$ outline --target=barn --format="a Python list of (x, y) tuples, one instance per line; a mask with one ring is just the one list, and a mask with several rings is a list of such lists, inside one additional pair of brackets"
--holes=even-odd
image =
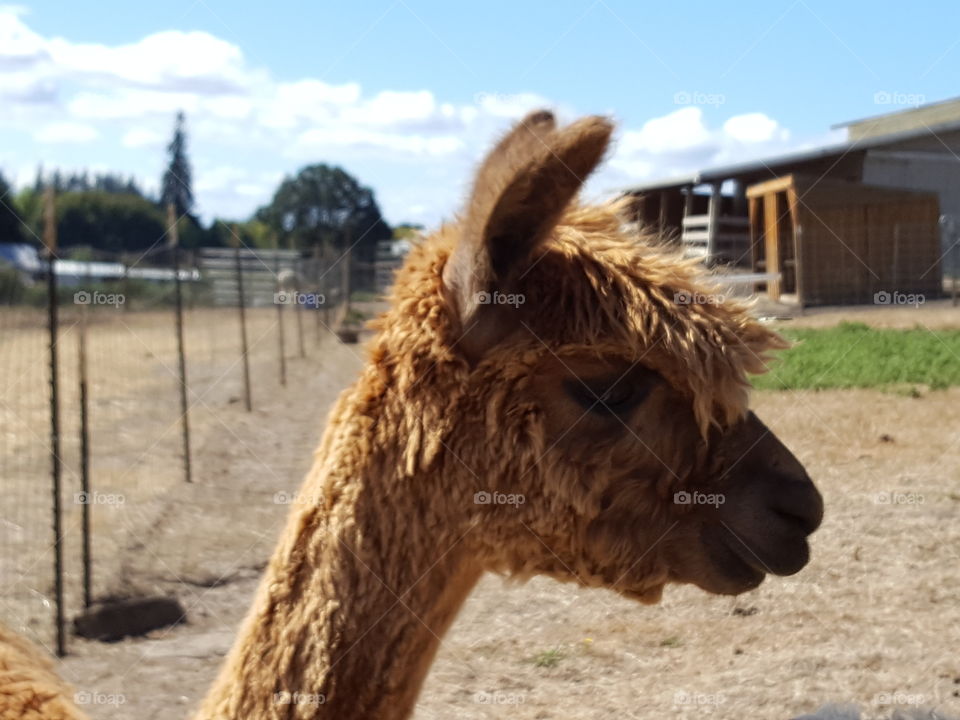
[(687, 254), (702, 257), (707, 264), (747, 274), (756, 289), (779, 301), (804, 306), (857, 303), (908, 302), (911, 297), (935, 298), (944, 292), (944, 276), (960, 276), (960, 98), (837, 125), (847, 130), (846, 142), (781, 156), (707, 169), (687, 176), (645, 183), (628, 189), (637, 221), (660, 232), (683, 246)]

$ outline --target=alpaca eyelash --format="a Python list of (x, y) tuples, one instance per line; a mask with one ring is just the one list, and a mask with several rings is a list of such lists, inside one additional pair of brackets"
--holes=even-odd
[(620, 378), (604, 381), (584, 380), (576, 378), (566, 381), (566, 388), (569, 395), (580, 405), (585, 409), (602, 415), (619, 414), (636, 406), (645, 398), (649, 390), (648, 386), (642, 387), (628, 379)]

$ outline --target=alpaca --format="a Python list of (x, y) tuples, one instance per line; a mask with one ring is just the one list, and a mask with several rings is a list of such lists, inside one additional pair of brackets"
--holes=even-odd
[(397, 720), (408, 717), (443, 636), (476, 582), (486, 570), (521, 578), (541, 574), (655, 603), (668, 583), (693, 583), (711, 593), (737, 594), (758, 586), (766, 575), (798, 572), (808, 561), (807, 536), (820, 525), (823, 501), (799, 462), (747, 408), (747, 373), (763, 372), (766, 353), (785, 344), (738, 304), (716, 301), (698, 266), (623, 232), (623, 205), (581, 206), (574, 196), (606, 152), (613, 126), (597, 116), (557, 129), (552, 113), (540, 111), (525, 118), (498, 143), (479, 168), (464, 214), (413, 249), (395, 279), (390, 308), (377, 320), (368, 363), (338, 401), (247, 618), (196, 720), (320, 718)]
[(56, 676), (49, 658), (27, 641), (0, 624), (0, 717), (4, 720), (87, 720), (87, 716), (74, 705), (72, 691)]
[(522, 578), (538, 574), (616, 591), (646, 603), (657, 602), (666, 583), (693, 583), (712, 593), (736, 594), (756, 587), (767, 573), (794, 574), (808, 561), (807, 537), (820, 523), (823, 501), (799, 462), (747, 408), (747, 373), (763, 372), (766, 353), (785, 344), (735, 303), (683, 301), (714, 298), (696, 266), (623, 233), (622, 205), (584, 207), (573, 198), (606, 152), (613, 126), (607, 120), (591, 116), (559, 130), (551, 112), (532, 113), (501, 140), (479, 168), (465, 212), (411, 251), (392, 288), (390, 309), (376, 321), (368, 363), (331, 412), (319, 450), (234, 646), (196, 720), (272, 718), (408, 718), (441, 639), (481, 574), (488, 570)]

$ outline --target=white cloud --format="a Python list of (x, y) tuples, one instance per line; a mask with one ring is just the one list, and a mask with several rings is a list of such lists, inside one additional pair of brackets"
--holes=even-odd
[[(250, 65), (239, 46), (209, 33), (165, 30), (125, 44), (78, 43), (62, 37), (47, 37), (30, 29), (21, 10), (0, 8), (0, 131), (25, 132), (39, 144), (99, 142), (89, 164), (106, 162), (123, 172), (150, 173), (139, 180), (147, 187), (155, 187), (176, 111), (185, 111), (199, 211), (205, 216), (246, 215), (271, 195), (280, 178), (311, 162), (337, 162), (374, 187), (391, 220), (415, 219), (429, 223), (452, 213), (477, 159), (513, 120), (538, 107), (554, 107), (560, 116), (570, 120), (576, 113), (536, 93), (478, 93), (468, 102), (452, 102), (424, 88), (366, 91), (358, 82), (331, 83), (311, 76), (283, 82)], [(782, 151), (792, 139), (777, 121), (761, 113), (739, 114), (711, 127), (699, 106), (686, 106), (622, 131), (605, 174), (609, 187), (656, 176), (688, 172), (713, 164)], [(36, 159), (56, 164), (56, 157), (35, 149)], [(20, 148), (23, 161), (30, 164), (29, 148)]]
[(34, 133), (34, 138), (41, 143), (85, 143), (96, 139), (99, 135), (98, 131), (91, 126), (72, 122), (61, 122), (44, 125)]
[(763, 113), (750, 113), (729, 118), (723, 125), (724, 132), (732, 138), (744, 143), (760, 143), (769, 142), (776, 139), (786, 140), (790, 137), (788, 132), (780, 127), (778, 123)]
[(68, 70), (71, 75), (85, 75), (94, 78), (106, 78), (123, 81), (133, 86), (191, 90), (212, 93), (234, 90), (247, 84), (247, 73), (240, 48), (204, 32), (163, 31), (148, 36), (136, 43), (112, 47), (99, 44), (77, 44), (61, 38), (55, 38), (45, 42), (44, 46), (55, 66)]
[(647, 121), (640, 131), (624, 131), (621, 142), (622, 149), (627, 152), (646, 152), (654, 154), (663, 154), (687, 150), (707, 145), (712, 138), (704, 123), (702, 110), (697, 107), (686, 107), (673, 112), (665, 116)]
[(751, 113), (729, 117), (719, 128), (712, 128), (707, 124), (702, 108), (690, 106), (682, 108), (661, 117), (648, 120), (639, 131), (625, 130), (610, 163), (612, 171), (605, 174), (610, 187), (623, 186), (635, 181), (688, 174), (705, 168), (779, 154), (792, 148), (790, 133), (775, 120), (762, 113)]
[(476, 104), (482, 112), (498, 118), (518, 118), (535, 109), (551, 105), (544, 97), (533, 93), (508, 93), (480, 92), (474, 98)]
[(289, 152), (295, 155), (313, 151), (318, 152), (327, 151), (344, 146), (353, 147), (359, 150), (369, 149), (382, 150), (403, 154), (441, 156), (452, 154), (463, 148), (463, 139), (453, 136), (445, 136), (429, 137), (421, 135), (384, 132), (346, 125), (329, 128), (317, 128), (305, 131), (299, 136)]
[(166, 139), (162, 132), (141, 128), (135, 128), (126, 132), (121, 139), (121, 143), (124, 147), (131, 148), (139, 148), (144, 147), (159, 146), (163, 144)]

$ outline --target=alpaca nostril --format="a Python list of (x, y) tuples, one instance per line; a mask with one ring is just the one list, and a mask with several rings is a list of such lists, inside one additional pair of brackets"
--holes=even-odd
[(771, 508), (774, 513), (791, 523), (797, 524), (804, 533), (808, 535), (815, 531), (821, 523), (823, 514), (823, 504), (822, 497), (812, 482), (806, 477), (802, 480), (792, 480), (778, 486), (771, 502)]

